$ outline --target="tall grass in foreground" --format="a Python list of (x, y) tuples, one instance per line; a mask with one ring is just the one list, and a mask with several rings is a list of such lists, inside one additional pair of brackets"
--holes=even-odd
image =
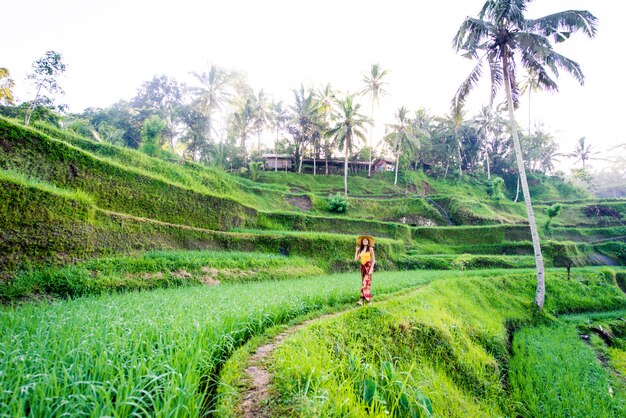
[(119, 291), (144, 290), (194, 284), (217, 280), (235, 282), (290, 279), (300, 277), (308, 277), (323, 274), (323, 270), (307, 259), (300, 257), (287, 257), (271, 254), (216, 251), (155, 251), (132, 257), (126, 256), (94, 259), (63, 267), (42, 267), (16, 272), (11, 280), (0, 282), (0, 301), (9, 301), (34, 295), (45, 294), (60, 297), (73, 297)]
[(513, 398), (525, 406), (521, 412), (524, 416), (542, 417), (626, 417), (626, 385), (618, 380), (599, 362), (594, 349), (579, 338), (579, 333), (575, 324), (562, 324), (524, 329), (515, 335), (512, 360), (510, 366), (510, 376)]
[[(289, 280), (223, 284), (215, 287), (189, 287), (173, 289), (161, 289), (150, 292), (115, 294), (43, 304), (28, 304), (17, 307), (0, 307), (0, 416), (197, 416), (207, 412), (211, 404), (211, 390), (217, 369), (235, 348), (270, 326), (287, 322), (295, 317), (320, 309), (339, 306), (357, 300), (360, 281), (357, 273)], [(377, 274), (373, 286), (374, 296), (418, 285), (438, 277), (452, 277), (455, 272), (399, 272)]]
[[(272, 361), (273, 387), (278, 394), (270, 402), (274, 414), (291, 416), (382, 417), (470, 416), (475, 417), (514, 416), (519, 412), (505, 388), (509, 358), (508, 341), (512, 332), (525, 324), (534, 324), (539, 318), (535, 316), (532, 301), (534, 292), (533, 275), (510, 274), (489, 279), (467, 277), (435, 282), (413, 293), (314, 324), (286, 340), (276, 351)], [(563, 274), (549, 273), (545, 311), (552, 314), (576, 311), (613, 309), (624, 306), (626, 299), (608, 277), (600, 273), (578, 273), (569, 281)]]

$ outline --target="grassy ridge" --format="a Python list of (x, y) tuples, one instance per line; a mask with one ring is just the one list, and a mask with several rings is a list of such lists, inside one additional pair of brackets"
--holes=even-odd
[[(277, 350), (272, 361), (273, 387), (277, 394), (271, 403), (274, 413), (295, 416), (426, 416), (426, 410), (437, 416), (506, 416), (521, 413), (511, 401), (503, 383), (509, 358), (508, 345), (510, 332), (523, 324), (533, 324), (537, 319), (533, 314), (532, 304), (534, 289), (532, 274), (479, 279), (475, 278), (457, 279), (435, 282), (417, 292), (315, 324), (289, 338)], [(625, 306), (626, 298), (605, 275), (596, 273), (579, 273), (572, 281), (559, 274), (548, 273), (546, 311), (554, 314), (574, 311), (612, 309)]]
[(171, 183), (164, 178), (150, 174), (139, 169), (103, 160), (78, 148), (53, 139), (32, 129), (16, 126), (4, 119), (0, 119), (0, 148), (4, 148), (4, 152), (0, 153), (0, 168), (27, 172), (32, 176), (64, 189), (80, 189), (87, 192), (93, 198), (96, 205), (104, 209), (180, 224), (184, 224), (218, 230), (226, 230), (232, 227), (244, 225), (254, 220), (255, 210), (231, 199), (203, 193)]
[(0, 282), (0, 301), (7, 302), (35, 295), (48, 295), (67, 298), (75, 298), (81, 296), (113, 292), (162, 288), (193, 284), (205, 284), (214, 285), (220, 282), (239, 282), (269, 280), (282, 280), (320, 275), (325, 272), (309, 260), (303, 258), (257, 253), (198, 251), (171, 251), (167, 252), (152, 252), (132, 257), (123, 257), (95, 259), (63, 267), (44, 267), (16, 272), (10, 280)]
[[(28, 304), (17, 307), (0, 307), (0, 370), (0, 413), (9, 416), (58, 416), (62, 415), (115, 416), (198, 416), (209, 408), (214, 375), (219, 367), (238, 346), (267, 328), (320, 309), (338, 308), (355, 301), (358, 296), (358, 273), (299, 279), (243, 283), (228, 283), (211, 287), (188, 287), (90, 297), (50, 304)], [(418, 285), (442, 274), (433, 272), (411, 273), (379, 273), (373, 290), (379, 295)]]

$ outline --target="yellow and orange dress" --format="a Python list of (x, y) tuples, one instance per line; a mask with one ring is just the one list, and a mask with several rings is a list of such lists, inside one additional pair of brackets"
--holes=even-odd
[(372, 274), (367, 273), (372, 264), (371, 255), (370, 251), (364, 250), (359, 255), (361, 263), (361, 270), (362, 284), (360, 292), (362, 297), (368, 301), (372, 301), (371, 292)]

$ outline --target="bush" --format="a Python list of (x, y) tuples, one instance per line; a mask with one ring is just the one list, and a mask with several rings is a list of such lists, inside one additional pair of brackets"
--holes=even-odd
[(493, 176), (487, 183), (487, 192), (493, 199), (497, 201), (502, 200), (505, 198), (504, 192), (505, 188), (505, 182), (501, 177)]
[(349, 202), (346, 200), (347, 199), (339, 194), (334, 195), (336, 196), (329, 196), (326, 207), (330, 212), (339, 213), (347, 213), (349, 206)]

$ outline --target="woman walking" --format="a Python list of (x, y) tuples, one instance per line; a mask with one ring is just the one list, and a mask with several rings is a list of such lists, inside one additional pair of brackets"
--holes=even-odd
[(364, 301), (371, 303), (372, 298), (370, 288), (371, 290), (372, 276), (375, 263), (374, 248), (374, 238), (370, 236), (359, 236), (356, 241), (357, 243), (355, 254), (355, 261), (360, 258), (361, 265), (360, 269), (362, 282), (361, 284), (359, 305), (363, 305)]

